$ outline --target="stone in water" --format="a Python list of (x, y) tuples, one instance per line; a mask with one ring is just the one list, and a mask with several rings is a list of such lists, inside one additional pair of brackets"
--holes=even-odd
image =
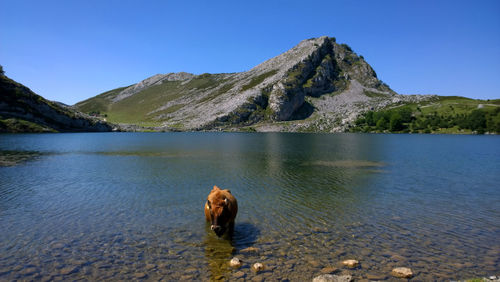
[(336, 275), (328, 274), (324, 274), (319, 276), (318, 276), (313, 279), (313, 282), (349, 282), (353, 280), (351, 275)]
[(359, 261), (352, 259), (348, 259), (350, 260), (344, 260), (342, 263), (342, 264), (351, 268), (357, 267), (359, 265)]
[(265, 269), (264, 268), (264, 267), (262, 263), (255, 263), (252, 267), (252, 268), (255, 272), (259, 272)]
[(231, 259), (230, 263), (229, 263), (231, 267), (237, 268), (241, 267), (241, 260), (236, 257), (235, 257)]
[(409, 278), (413, 277), (413, 273), (410, 268), (404, 267), (398, 267), (393, 269), (391, 274), (395, 277), (402, 278)]

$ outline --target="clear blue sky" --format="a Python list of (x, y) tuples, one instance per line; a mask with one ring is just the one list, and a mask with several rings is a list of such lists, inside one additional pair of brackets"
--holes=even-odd
[(0, 62), (8, 76), (24, 84), (46, 98), (72, 104), (111, 89), (132, 84), (155, 74), (184, 71), (198, 74), (206, 72), (215, 73), (244, 71), (291, 48), (303, 39), (325, 35), (336, 37), (338, 43), (347, 43), (370, 63), (380, 78), (400, 94), (424, 94), (455, 95), (485, 99), (500, 98), (500, 1), (459, 1), (417, 0), (373, 1), (344, 0), (338, 1), (167, 1), (79, 0), (44, 1), (0, 0)]

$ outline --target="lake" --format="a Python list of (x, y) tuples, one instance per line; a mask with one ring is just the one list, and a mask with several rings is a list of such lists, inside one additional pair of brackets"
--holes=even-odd
[[(67, 280), (118, 280), (141, 279), (151, 280), (288, 279), (292, 281), (309, 280), (323, 272), (352, 275), (356, 279), (392, 280), (391, 269), (398, 266), (411, 267), (417, 280), (439, 280), (462, 279), (500, 274), (500, 136), (344, 134), (230, 133), (77, 133), (73, 134), (0, 134), (0, 280), (62, 279)], [(219, 239), (208, 227), (203, 215), (204, 202), (213, 185), (231, 190), (238, 200), (239, 209), (233, 239)], [(241, 269), (231, 269), (227, 263), (234, 255), (244, 261)], [(340, 263), (347, 258), (359, 260), (360, 266), (351, 270)], [(250, 268), (254, 262), (264, 263), (265, 271), (255, 274)], [(248, 252), (247, 247), (255, 247), (258, 251)]]

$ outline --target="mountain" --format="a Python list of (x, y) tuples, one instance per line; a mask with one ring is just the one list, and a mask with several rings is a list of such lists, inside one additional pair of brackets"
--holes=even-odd
[(188, 73), (157, 74), (136, 84), (106, 92), (76, 104), (75, 108), (86, 113), (97, 114), (111, 122), (149, 127), (158, 130), (237, 130), (315, 132), (342, 132), (348, 130), (362, 113), (407, 103), (415, 103), (437, 99), (432, 95), (399, 95), (386, 84), (379, 80), (375, 72), (362, 56), (358, 56), (347, 44), (337, 44), (335, 39), (324, 36), (302, 41), (296, 46), (284, 53), (266, 61), (245, 72), (195, 75)]
[(0, 132), (93, 132), (112, 131), (112, 126), (101, 120), (79, 112), (71, 107), (60, 103), (47, 100), (40, 96), (34, 93), (28, 88), (21, 84), (5, 76), (3, 70), (0, 65)]

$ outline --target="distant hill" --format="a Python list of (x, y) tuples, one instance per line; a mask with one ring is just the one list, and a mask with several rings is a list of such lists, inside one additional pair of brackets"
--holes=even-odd
[(404, 103), (415, 103), (437, 99), (432, 95), (398, 95), (387, 85), (378, 79), (376, 73), (363, 57), (358, 55), (346, 44), (338, 44), (335, 39), (324, 36), (303, 41), (288, 51), (260, 64), (248, 71), (237, 73), (205, 74), (197, 75), (186, 73), (158, 74), (131, 86), (111, 90), (76, 104), (76, 108), (83, 112), (99, 115), (114, 123), (148, 126), (156, 130), (239, 130), (262, 131), (323, 132), (342, 132), (348, 130), (362, 113)]
[(0, 65), (0, 132), (95, 132), (112, 131), (112, 126), (101, 120), (79, 112), (71, 107), (60, 103), (47, 100), (40, 96), (34, 93), (28, 88), (21, 84), (7, 77)]
[(463, 97), (449, 96), (439, 96), (437, 98), (419, 103), (407, 103), (376, 111), (369, 111), (358, 117), (354, 126), (350, 128), (350, 132), (382, 132), (405, 133), (422, 133), (469, 134), (474, 133), (481, 134), (485, 133), (496, 134), (500, 134), (500, 99), (492, 100), (476, 100)]

